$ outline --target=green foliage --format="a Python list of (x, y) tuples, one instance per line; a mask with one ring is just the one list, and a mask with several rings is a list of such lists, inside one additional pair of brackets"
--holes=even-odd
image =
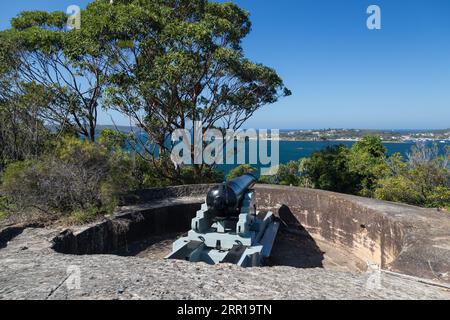
[(70, 215), (62, 217), (61, 222), (62, 224), (67, 225), (81, 225), (85, 224), (90, 223), (96, 220), (101, 216), (106, 214), (106, 213), (111, 212), (113, 212), (109, 210), (104, 208), (91, 207), (84, 210), (77, 210), (73, 211)]
[(54, 27), (61, 29), (64, 27), (67, 20), (66, 14), (62, 12), (49, 13), (45, 11), (23, 11), (20, 15), (13, 19), (11, 23), (14, 28), (18, 30), (23, 30), (34, 27), (40, 27), (46, 29)]
[(445, 156), (440, 156), (437, 146), (427, 146), (420, 144), (414, 147), (407, 161), (399, 154), (395, 154), (389, 157), (385, 155), (387, 151), (379, 137), (367, 136), (349, 148), (342, 146), (333, 146), (314, 153), (308, 158), (280, 166), (276, 175), (259, 178), (261, 183), (301, 186), (371, 197), (388, 201), (399, 202), (426, 207), (450, 208), (450, 149)]
[(230, 172), (227, 177), (227, 180), (231, 180), (245, 174), (255, 174), (257, 170), (253, 166), (245, 164), (237, 167), (230, 171)]
[(376, 198), (384, 200), (396, 201), (416, 205), (427, 207), (448, 208), (450, 205), (450, 183), (449, 152), (444, 156), (440, 156), (436, 145), (430, 146), (420, 144), (413, 147), (412, 151), (408, 158), (408, 161), (403, 161), (402, 157), (398, 155), (392, 156), (388, 161), (391, 171), (389, 175), (379, 181), (375, 193)]
[(313, 153), (310, 158), (303, 161), (302, 168), (302, 178), (316, 188), (332, 191), (354, 194), (371, 197), (379, 179), (385, 177), (389, 170), (386, 160), (386, 150), (379, 137), (371, 136), (367, 136), (353, 145), (350, 149), (342, 145), (338, 146), (329, 147), (324, 150)]
[(442, 185), (433, 186), (425, 185), (419, 181), (415, 180), (409, 175), (404, 176), (395, 176), (386, 178), (379, 181), (379, 185), (375, 192), (375, 196), (377, 199), (397, 202), (401, 202), (413, 205), (434, 208), (450, 208), (450, 187)]
[(130, 137), (123, 133), (119, 131), (110, 129), (106, 129), (102, 130), (98, 139), (99, 144), (106, 146), (109, 150), (120, 150), (124, 148), (125, 148), (127, 142)]
[(199, 184), (203, 184), (220, 183), (225, 180), (224, 173), (212, 167), (205, 167), (200, 174), (196, 172), (195, 167), (191, 166), (185, 166), (180, 169), (181, 184), (186, 184), (190, 185)]
[[(109, 75), (110, 84), (107, 91), (107, 99), (108, 105), (133, 118), (148, 134), (152, 143), (158, 145), (160, 154), (170, 154), (172, 148), (166, 144), (167, 138), (176, 129), (189, 129), (190, 123), (200, 120), (205, 128), (215, 127), (221, 123), (228, 128), (238, 129), (262, 106), (276, 101), (282, 96), (291, 94), (284, 86), (282, 80), (273, 69), (250, 61), (246, 58), (241, 47), (241, 41), (250, 32), (249, 14), (233, 3), (217, 3), (204, 0), (176, 1), (134, 0), (116, 2), (111, 6), (102, 1), (95, 1), (85, 10), (88, 17), (84, 23), (88, 25), (104, 21), (115, 21), (103, 29), (97, 28), (96, 36), (112, 38), (119, 40), (108, 42), (111, 47), (105, 50), (114, 67)], [(177, 184), (187, 178), (181, 176), (181, 170), (167, 170), (161, 165), (162, 174)], [(204, 170), (210, 170), (207, 166), (194, 167), (193, 173), (198, 181), (205, 178)]]
[(378, 183), (378, 187), (374, 193), (375, 198), (388, 201), (405, 203), (413, 205), (423, 205), (424, 201), (423, 197), (417, 185), (411, 180), (403, 176), (393, 176), (387, 178), (381, 179)]
[(435, 187), (427, 193), (427, 197), (426, 205), (427, 207), (438, 208), (444, 208), (448, 210), (450, 210), (450, 187), (448, 186), (439, 186)]
[(0, 75), (0, 173), (7, 164), (14, 162), (36, 157), (42, 154), (47, 148), (52, 138), (52, 134), (44, 125), (38, 116), (42, 111), (42, 107), (48, 102), (42, 86), (32, 85), (26, 86), (25, 91), (18, 95), (14, 95), (10, 96), (3, 91), (3, 86), (7, 86), (7, 83), (2, 83)]
[(299, 174), (299, 162), (293, 161), (292, 161), (287, 164), (280, 165), (279, 168), (277, 175), (276, 175), (278, 183), (281, 185), (290, 186), (290, 185), (294, 186), (298, 186), (300, 181)]
[[(194, 166), (185, 166), (175, 167), (171, 159), (164, 155), (159, 158), (144, 158), (140, 155), (132, 152), (131, 157), (133, 161), (133, 166), (134, 170), (133, 175), (139, 183), (138, 189), (147, 188), (163, 187), (179, 185), (202, 184), (219, 183), (223, 182), (225, 178), (223, 172), (213, 167), (205, 166), (199, 175)], [(177, 177), (175, 181), (173, 177)]]
[(9, 215), (10, 206), (8, 201), (7, 198), (1, 195), (0, 196), (0, 220), (7, 218)]
[[(158, 155), (167, 157), (172, 151), (166, 140), (175, 129), (187, 129), (193, 121), (202, 121), (205, 128), (217, 127), (221, 122), (225, 128), (239, 129), (259, 108), (291, 94), (275, 70), (247, 59), (241, 45), (243, 39), (249, 34), (251, 27), (249, 13), (232, 3), (220, 3), (203, 0), (136, 0), (118, 1), (94, 0), (81, 12), (82, 22), (81, 28), (68, 31), (65, 26), (67, 16), (62, 12), (28, 11), (20, 14), (12, 20), (12, 28), (0, 32), (0, 74), (5, 74), (5, 91), (18, 95), (27, 86), (38, 83), (44, 86), (41, 96), (48, 99), (43, 111), (39, 113), (39, 120), (52, 125), (65, 132), (67, 127), (94, 142), (96, 137), (97, 116), (99, 108), (112, 108), (132, 118), (149, 136), (151, 143), (158, 146)], [(218, 176), (207, 166), (173, 170), (166, 163), (152, 163), (159, 175), (173, 183), (216, 180)]]
[(42, 95), (34, 94), (35, 99), (46, 98), (50, 101), (43, 106), (44, 110), (39, 115), (39, 119), (64, 130), (69, 127), (93, 141), (95, 137), (98, 109), (102, 100), (101, 98), (107, 82), (105, 72), (108, 62), (104, 57), (100, 39), (94, 38), (83, 29), (67, 32), (66, 27), (67, 16), (64, 12), (26, 11), (12, 19), (12, 28), (0, 32), (0, 73), (9, 75), (8, 80), (7, 92), (13, 95), (20, 95), (29, 85), (40, 84), (43, 88)]
[(138, 184), (133, 174), (131, 157), (119, 150), (108, 148), (109, 144), (104, 145), (69, 137), (60, 141), (53, 155), (47, 155), (35, 160), (30, 160), (9, 165), (3, 174), (1, 192), (15, 205), (18, 210), (23, 212), (30, 209), (38, 210), (48, 219), (58, 219), (62, 217), (70, 217), (75, 213), (79, 220), (81, 215), (88, 219), (98, 215), (111, 213), (117, 205), (119, 195), (136, 188)]
[(321, 151), (313, 153), (310, 158), (305, 160), (302, 165), (302, 175), (310, 181), (314, 188), (345, 193), (355, 193), (358, 191), (359, 183), (359, 178), (357, 174), (352, 171), (349, 165), (350, 150), (341, 144), (340, 146), (329, 147)]
[(348, 167), (351, 173), (358, 177), (356, 187), (360, 190), (356, 191), (359, 195), (371, 197), (378, 180), (383, 177), (389, 172), (389, 168), (386, 162), (386, 155), (387, 151), (385, 147), (384, 147), (380, 138), (376, 136), (367, 136), (362, 139), (353, 145), (348, 155)]
[(268, 175), (260, 177), (259, 180), (260, 183), (269, 184), (273, 184), (289, 186), (301, 186), (302, 177), (300, 177), (300, 171), (301, 161), (292, 161), (286, 164), (281, 164), (276, 168), (276, 173), (272, 175)]

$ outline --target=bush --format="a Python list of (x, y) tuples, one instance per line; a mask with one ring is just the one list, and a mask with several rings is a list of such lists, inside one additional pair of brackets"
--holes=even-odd
[(257, 169), (250, 165), (246, 164), (245, 164), (237, 167), (230, 171), (230, 172), (227, 177), (228, 180), (232, 180), (233, 179), (241, 176), (246, 174), (250, 174), (254, 175), (257, 171)]
[(132, 161), (129, 155), (117, 150), (111, 150), (107, 144), (95, 143), (80, 140), (76, 138), (66, 138), (59, 143), (54, 155), (44, 156), (39, 159), (15, 163), (7, 167), (3, 175), (2, 193), (21, 211), (33, 208), (45, 213), (46, 218), (53, 219), (83, 213), (92, 220), (97, 215), (111, 213), (117, 205), (119, 195), (124, 193), (136, 187), (137, 183), (132, 171)]
[(277, 175), (277, 180), (278, 184), (286, 186), (298, 186), (300, 182), (300, 178), (299, 174), (300, 166), (299, 162), (295, 161), (291, 161), (291, 162), (279, 166), (279, 169)]
[(389, 168), (386, 161), (387, 155), (386, 157), (387, 150), (383, 145), (381, 139), (376, 136), (367, 136), (362, 139), (353, 145), (348, 154), (348, 164), (347, 164), (349, 171), (356, 179), (354, 182), (357, 189), (354, 193), (361, 196), (372, 197), (377, 186), (378, 180), (386, 177), (389, 172)]
[(429, 146), (424, 144), (419, 144), (412, 149), (408, 157), (408, 161), (404, 161), (402, 157), (398, 155), (394, 155), (387, 160), (390, 167), (391, 173), (379, 181), (377, 189), (375, 191), (375, 197), (379, 199), (402, 202), (409, 204), (427, 207), (442, 208), (446, 208), (450, 207), (450, 182), (449, 155), (440, 156), (439, 151), (436, 145)]
[(349, 149), (342, 145), (329, 147), (324, 150), (313, 153), (310, 158), (304, 160), (302, 164), (302, 174), (304, 178), (309, 180), (314, 188), (345, 193), (357, 193), (359, 190), (360, 180), (358, 175), (350, 170), (349, 163)]
[(6, 197), (0, 195), (0, 220), (2, 220), (8, 217), (9, 216), (9, 212), (10, 208), (9, 209), (9, 204)]
[(440, 186), (436, 187), (427, 194), (427, 200), (425, 206), (433, 208), (444, 208), (448, 210), (450, 210), (450, 188), (448, 187), (443, 186)]
[(402, 176), (396, 176), (383, 179), (379, 181), (379, 186), (375, 190), (374, 195), (376, 199), (395, 202), (400, 202), (409, 204), (414, 205), (423, 205), (425, 201), (424, 197), (422, 196), (418, 187), (414, 182)]

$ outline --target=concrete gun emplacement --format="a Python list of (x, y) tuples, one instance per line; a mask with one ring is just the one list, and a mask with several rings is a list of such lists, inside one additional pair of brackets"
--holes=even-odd
[(173, 252), (166, 258), (194, 262), (203, 262), (212, 265), (223, 263), (230, 263), (245, 267), (257, 267), (262, 265), (265, 259), (270, 256), (278, 231), (280, 224), (272, 212), (264, 213), (257, 212), (256, 197), (256, 192), (253, 188), (257, 181), (251, 174), (247, 174), (214, 187), (208, 192), (205, 203), (192, 221), (191, 229), (187, 236), (176, 241), (173, 246)]

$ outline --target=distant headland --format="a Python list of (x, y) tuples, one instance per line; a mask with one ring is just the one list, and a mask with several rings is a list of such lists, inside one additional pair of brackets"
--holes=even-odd
[[(394, 129), (390, 130), (372, 129), (333, 129), (290, 129), (280, 130), (280, 140), (287, 141), (350, 141), (348, 142), (358, 141), (363, 137), (369, 135), (375, 135), (380, 137), (383, 142), (395, 143), (416, 142), (426, 141), (448, 143), (450, 142), (450, 129)], [(124, 133), (136, 133), (140, 132), (140, 128), (129, 126), (123, 126), (101, 125), (96, 129), (100, 132), (105, 129), (115, 129)]]
[(288, 141), (358, 141), (363, 137), (369, 135), (375, 135), (380, 137), (383, 142), (393, 142), (395, 143), (429, 141), (440, 142), (445, 143), (450, 142), (450, 129), (428, 130), (387, 130), (365, 129), (325, 129), (317, 130), (311, 129), (309, 130), (283, 130), (280, 134), (280, 139)]

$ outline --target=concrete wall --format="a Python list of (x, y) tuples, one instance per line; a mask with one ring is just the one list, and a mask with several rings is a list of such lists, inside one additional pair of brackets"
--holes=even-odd
[(291, 227), (301, 224), (314, 238), (330, 242), (350, 249), (359, 258), (371, 263), (375, 263), (386, 269), (416, 276), (445, 281), (450, 281), (450, 214), (435, 210), (418, 208), (411, 206), (346, 195), (329, 192), (291, 187), (270, 186), (260, 185), (257, 189), (259, 208), (276, 212)]
[(354, 254), (364, 261), (375, 263), (384, 267), (388, 264), (393, 262), (402, 250), (404, 243), (404, 234), (402, 226), (374, 210), (366, 207), (341, 195), (319, 192), (315, 190), (287, 188), (276, 188), (268, 186), (259, 186), (258, 191), (258, 200), (259, 208), (276, 212), (284, 222), (294, 229), (299, 223), (316, 239), (333, 243), (338, 246), (350, 248)]
[[(304, 227), (315, 239), (329, 242), (337, 246), (345, 247), (362, 260), (379, 265), (386, 269), (416, 276), (450, 282), (450, 214), (427, 209), (317, 190), (288, 187), (257, 185), (257, 190), (259, 210), (272, 210), (291, 228)], [(54, 240), (54, 250), (63, 253), (82, 254), (111, 253), (130, 242), (138, 240), (146, 236), (188, 231), (190, 227), (190, 222), (203, 201), (210, 186), (201, 185), (139, 191), (123, 200), (128, 205), (125, 212), (121, 212), (115, 219), (78, 230), (68, 231)]]
[(186, 232), (190, 229), (191, 221), (195, 215), (196, 211), (200, 209), (201, 203), (194, 201), (187, 203), (178, 203), (174, 202), (157, 204), (151, 207), (145, 208), (137, 208), (133, 209), (129, 212), (119, 214), (116, 218), (93, 225), (73, 230), (67, 230), (53, 240), (53, 249), (59, 253), (80, 255), (95, 254), (111, 254), (133, 242), (142, 240), (147, 237)]
[[(154, 236), (177, 233), (186, 232), (190, 229), (191, 222), (203, 202), (203, 197), (211, 186), (207, 185), (196, 185), (194, 186), (180, 186), (176, 187), (139, 190), (129, 194), (121, 199), (122, 208), (113, 219), (85, 227), (68, 230), (54, 239), (53, 249), (60, 253), (81, 255), (92, 254), (111, 254), (122, 248), (131, 242), (138, 241), (150, 236)], [(186, 199), (181, 202), (176, 199)]]

